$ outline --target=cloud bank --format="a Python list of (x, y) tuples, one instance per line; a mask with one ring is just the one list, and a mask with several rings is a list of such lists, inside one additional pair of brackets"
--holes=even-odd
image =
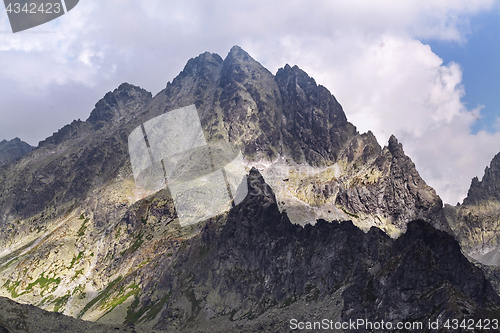
[(463, 199), (473, 176), (481, 176), (484, 168), (500, 149), (500, 134), (483, 132), (472, 134), (470, 128), (481, 115), (481, 106), (467, 107), (462, 100), (465, 93), (460, 65), (455, 63), (446, 64), (420, 40), (432, 39), (445, 40), (466, 45), (470, 33), (469, 18), (495, 8), (493, 0), (459, 1), (371, 1), (367, 0), (341, 1), (224, 1), (207, 2), (199, 0), (177, 1), (86, 0), (79, 3), (78, 7), (57, 20), (24, 33), (10, 34), (6, 13), (0, 15), (0, 61), (0, 86), (2, 90), (0, 118), (0, 139), (16, 136), (35, 144), (73, 119), (86, 118), (99, 98), (125, 81), (138, 85), (156, 93), (181, 71), (187, 59), (205, 51), (217, 52), (224, 57), (232, 45), (238, 44), (273, 72), (286, 63), (298, 65), (331, 91), (343, 106), (348, 118), (361, 132), (372, 130), (381, 144), (385, 144), (392, 133), (396, 135), (424, 178), (446, 202), (453, 204)]

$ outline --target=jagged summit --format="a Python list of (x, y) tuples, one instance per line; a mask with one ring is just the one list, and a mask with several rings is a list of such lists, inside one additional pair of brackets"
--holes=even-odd
[(485, 171), (481, 181), (480, 182), (477, 176), (472, 179), (471, 185), (468, 191), (467, 197), (463, 200), (463, 204), (473, 204), (488, 200), (493, 200), (500, 201), (500, 152), (494, 157), (490, 163), (490, 166), (485, 168)]
[(33, 147), (27, 143), (17, 137), (9, 141), (5, 140), (5, 139), (0, 142), (0, 166), (13, 162), (17, 160), (26, 154), (33, 150)]
[[(317, 289), (325, 297), (338, 286), (348, 286), (351, 273), (357, 272), (357, 260), (346, 262), (350, 248), (362, 258), (373, 255), (371, 246), (360, 248), (361, 244), (388, 246), (405, 231), (410, 220), (423, 219), (444, 231), (441, 200), (419, 175), (414, 165), (394, 136), (386, 147), (381, 147), (371, 132), (360, 134), (348, 120), (340, 104), (332, 94), (297, 66), (285, 66), (274, 75), (239, 47), (234, 47), (225, 58), (206, 52), (189, 60), (181, 72), (160, 92), (153, 97), (147, 91), (129, 84), (121, 85), (97, 102), (87, 121), (74, 121), (43, 142), (27, 157), (0, 169), (0, 249), (8, 253), (0, 258), (0, 292), (25, 303), (40, 304), (43, 308), (90, 320), (133, 323), (148, 322), (168, 308), (164, 321), (158, 321), (160, 327), (197, 320), (202, 298), (211, 293), (215, 300), (206, 299), (213, 314), (238, 318), (257, 316), (275, 301), (292, 304), (293, 289), (282, 290), (283, 282), (296, 278), (288, 269), (297, 266), (299, 289), (314, 301)], [(220, 140), (231, 143), (241, 152), (240, 166), (248, 170), (253, 192), (240, 207), (189, 227), (180, 226), (171, 190), (165, 188), (155, 193), (135, 183), (128, 147), (129, 135), (147, 121), (171, 111), (195, 104), (207, 144)], [(302, 255), (313, 256), (317, 266), (336, 249), (345, 254), (331, 260), (331, 267), (345, 267), (344, 273), (336, 273), (326, 266), (315, 279), (316, 287), (304, 284), (311, 271)], [(277, 252), (280, 270), (265, 256), (254, 256), (260, 250), (262, 255)], [(200, 237), (219, 243), (223, 252), (219, 252), (207, 242), (198, 247)], [(246, 303), (255, 311), (251, 314), (230, 304)], [(265, 285), (266, 275), (251, 275), (262, 271), (269, 272), (272, 294)], [(370, 283), (364, 265), (358, 286)], [(197, 265), (198, 270), (180, 264), (181, 257)], [(230, 227), (239, 228), (243, 222), (250, 226), (231, 233)], [(360, 293), (351, 289), (354, 296), (347, 301), (355, 303)], [(250, 287), (249, 293), (242, 293), (238, 285)], [(231, 258), (231, 242), (239, 246)], [(274, 194), (267, 196), (254, 195), (259, 191)], [(256, 296), (243, 303), (246, 294)], [(291, 252), (298, 256), (287, 261)], [(245, 274), (239, 274), (238, 268), (245, 268)], [(258, 229), (266, 227), (272, 234)]]
[[(78, 184), (73, 179), (80, 179), (81, 171), (67, 171), (62, 173), (74, 181), (62, 182), (71, 195), (58, 195), (55, 188), (34, 207), (19, 207), (15, 210), (20, 213), (27, 209), (31, 212), (39, 211), (57, 196), (55, 203), (71, 198), (81, 202), (93, 185), (114, 179), (118, 169), (126, 163), (129, 169), (126, 139), (132, 130), (144, 122), (174, 109), (194, 104), (198, 111), (206, 139), (228, 141), (240, 149), (248, 163), (275, 163), (279, 157), (293, 162), (287, 168), (290, 173), (305, 164), (315, 168), (306, 182), (279, 184), (292, 175), (284, 174), (274, 182), (268, 173), (263, 172), (284, 203), (280, 208), (294, 210), (298, 199), (301, 204), (321, 209), (308, 217), (298, 217), (294, 221), (298, 223), (314, 222), (320, 216), (327, 219), (352, 218), (357, 220), (359, 226), (379, 225), (395, 236), (404, 229), (406, 221), (412, 218), (419, 218), (440, 220), (441, 201), (432, 189), (426, 185), (394, 136), (389, 141), (388, 151), (382, 150), (372, 133), (359, 134), (348, 120), (341, 106), (332, 94), (297, 66), (286, 65), (274, 75), (238, 46), (234, 46), (224, 60), (217, 54), (206, 52), (189, 60), (179, 75), (162, 91), (155, 96), (139, 87), (124, 83), (97, 102), (87, 121), (75, 121), (40, 143), (39, 147), (64, 145), (73, 147), (80, 163), (88, 168), (88, 174)], [(90, 144), (96, 151), (102, 142), (107, 142), (114, 152), (100, 149), (99, 155), (108, 157), (100, 163), (115, 161), (116, 169), (106, 176), (94, 169), (99, 163), (89, 163), (76, 151)], [(77, 162), (72, 159), (64, 162), (62, 158), (52, 162), (64, 168)], [(51, 174), (59, 168), (47, 165), (44, 174)], [(387, 184), (402, 181), (396, 190)], [(321, 173), (320, 168), (329, 168), (326, 173)], [(361, 204), (359, 198), (365, 198), (366, 202)], [(277, 174), (272, 167), (270, 173)], [(18, 184), (29, 181), (29, 177)], [(399, 174), (401, 179), (392, 178)]]
[(104, 128), (109, 131), (115, 130), (131, 121), (138, 116), (139, 112), (152, 98), (151, 93), (139, 87), (127, 83), (123, 83), (111, 92), (106, 93), (104, 97), (97, 102), (86, 121), (76, 120), (60, 129), (51, 136), (44, 140), (40, 141), (39, 147), (49, 145), (57, 145), (69, 140), (88, 136), (89, 134), (98, 132)]
[(445, 210), (446, 216), (453, 231), (456, 235), (462, 246), (471, 256), (486, 265), (500, 265), (500, 260), (498, 256), (500, 248), (500, 153), (498, 153), (486, 168), (481, 181), (476, 177), (473, 178), (467, 196), (463, 201), (462, 205), (452, 206), (447, 205)]
[(112, 92), (108, 92), (101, 100), (97, 102), (87, 121), (97, 128), (108, 126), (112, 123), (117, 121), (123, 124), (131, 120), (144, 105), (152, 99), (151, 93), (139, 87), (134, 86), (128, 83), (122, 83), (119, 87)]

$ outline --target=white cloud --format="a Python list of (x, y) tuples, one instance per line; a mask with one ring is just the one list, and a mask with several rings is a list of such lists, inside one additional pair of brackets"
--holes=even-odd
[[(450, 0), (373, 1), (369, 0), (335, 1), (328, 0), (250, 1), (152, 0), (145, 2), (117, 0), (104, 1), (86, 0), (58, 20), (31, 30), (54, 33), (0, 33), (0, 88), (11, 93), (3, 95), (0, 116), (0, 139), (21, 135), (19, 124), (32, 130), (22, 132), (31, 143), (35, 143), (75, 118), (86, 118), (97, 98), (125, 81), (139, 85), (155, 93), (180, 72), (187, 59), (205, 51), (218, 52), (223, 58), (231, 46), (237, 43), (273, 72), (286, 63), (299, 65), (318, 81), (329, 88), (343, 106), (349, 119), (362, 131), (372, 130), (382, 145), (392, 132), (399, 138), (425, 180), (434, 187), (446, 202), (454, 203), (465, 195), (472, 176), (480, 175), (494, 153), (500, 151), (498, 135), (482, 132), (471, 136), (469, 129), (479, 115), (480, 109), (468, 110), (461, 101), (464, 93), (461, 67), (454, 63), (446, 64), (418, 39), (429, 38), (465, 43), (470, 30), (468, 18), (491, 8), (495, 0), (456, 1)], [(70, 89), (90, 98), (71, 105)], [(0, 30), (9, 31), (5, 12), (0, 12)], [(52, 127), (40, 127), (40, 119), (51, 119)]]
[[(390, 135), (394, 133), (403, 144), (406, 152), (414, 161), (420, 174), (428, 184), (434, 187), (444, 202), (454, 204), (465, 197), (472, 177), (481, 176), (485, 167), (500, 149), (500, 133), (493, 134), (485, 132), (470, 134), (470, 128), (478, 118), (482, 106), (469, 111), (461, 100), (465, 92), (462, 83), (462, 69), (455, 63), (443, 65), (441, 60), (429, 47), (410, 37), (385, 35), (374, 38), (346, 34), (333, 38), (305, 40), (285, 36), (280, 42), (278, 53), (282, 56), (276, 63), (296, 63), (322, 84), (328, 87), (343, 106), (349, 120), (356, 125), (360, 132), (373, 131), (381, 145), (385, 145)], [(257, 54), (263, 53), (272, 46), (255, 43), (251, 45)]]

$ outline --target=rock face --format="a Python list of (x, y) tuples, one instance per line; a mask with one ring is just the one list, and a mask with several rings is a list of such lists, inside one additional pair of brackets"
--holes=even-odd
[(492, 160), (489, 167), (486, 167), (484, 175), (480, 182), (477, 177), (473, 177), (471, 184), (467, 197), (464, 199), (463, 204), (466, 205), (471, 205), (490, 200), (495, 201), (500, 201), (500, 152)]
[(0, 167), (7, 164), (17, 160), (34, 149), (28, 143), (21, 141), (18, 137), (10, 141), (4, 140), (0, 142)]
[(500, 239), (500, 152), (492, 160), (489, 167), (486, 167), (484, 175), (480, 182), (476, 176), (472, 180), (471, 185), (467, 195), (462, 204), (454, 207), (447, 205), (444, 209), (451, 228), (456, 235), (462, 246), (472, 257), (487, 265), (500, 265), (500, 255), (499, 251)]
[[(86, 121), (75, 121), (40, 143), (31, 153), (0, 169), (0, 293), (14, 299), (87, 320), (111, 323), (136, 323), (148, 328), (184, 327), (189, 321), (203, 322), (200, 308), (202, 303), (215, 330), (218, 318), (226, 325), (228, 316), (233, 320), (261, 320), (264, 313), (288, 304), (298, 312), (308, 302), (313, 302), (316, 309), (327, 308), (333, 318), (350, 318), (343, 302), (353, 302), (346, 290), (359, 269), (359, 286), (369, 282), (369, 275), (387, 263), (389, 253), (395, 256), (395, 241), (374, 226), (394, 237), (403, 234), (412, 219), (423, 219), (436, 228), (446, 230), (440, 199), (421, 178), (395, 137), (391, 137), (387, 147), (380, 147), (372, 133), (359, 134), (348, 121), (340, 105), (330, 93), (297, 67), (284, 66), (275, 76), (237, 46), (223, 59), (215, 54), (205, 53), (188, 61), (183, 71), (155, 97), (138, 87), (124, 83), (101, 99)], [(222, 140), (233, 144), (242, 152), (246, 169), (256, 166), (268, 185), (253, 171), (254, 195), (241, 207), (196, 225), (181, 228), (168, 187), (155, 193), (135, 185), (128, 149), (128, 138), (131, 132), (145, 122), (165, 113), (192, 104), (196, 106), (206, 140), (210, 143)], [(486, 308), (483, 298), (495, 303), (484, 284), (484, 295), (453, 279), (444, 291), (459, 290), (478, 314)], [(372, 282), (373, 292), (383, 295), (383, 282), (393, 274), (382, 270), (381, 276)], [(314, 261), (315, 268), (326, 259), (330, 265), (311, 275), (307, 268)], [(423, 288), (450, 280), (437, 268), (440, 278), (426, 283)], [(465, 266), (463, 271), (480, 280), (480, 276)], [(401, 304), (412, 302), (400, 295)], [(419, 310), (423, 317), (429, 315), (425, 308)], [(261, 196), (259, 190), (275, 194)]]
[(316, 166), (329, 165), (338, 160), (345, 146), (351, 138), (357, 135), (355, 127), (348, 122), (341, 106), (325, 87), (316, 85), (315, 81), (296, 66), (292, 67), (288, 65), (278, 70), (275, 80), (279, 88), (283, 103), (283, 115), (282, 128), (284, 155), (290, 156), (298, 163), (306, 162), (311, 165)]
[(404, 230), (404, 222), (418, 218), (434, 217), (433, 225), (442, 230), (448, 230), (448, 226), (444, 221), (444, 216), (442, 212), (442, 202), (435, 194), (434, 190), (427, 185), (419, 175), (411, 159), (404, 154), (402, 147), (395, 137), (391, 135), (388, 147), (384, 148), (381, 153), (371, 164), (371, 168), (383, 174), (375, 183), (365, 176), (366, 180), (361, 178), (361, 183), (366, 182), (366, 186), (342, 186), (335, 202), (356, 214), (362, 213), (366, 216), (380, 216), (387, 217), (392, 220), (395, 227)]
[(224, 223), (216, 219), (211, 220), (198, 235), (180, 245), (180, 250), (148, 264), (160, 265), (161, 269), (152, 272), (154, 278), (144, 286), (144, 293), (134, 301), (127, 318), (156, 329), (214, 332), (228, 330), (287, 331), (290, 318), (307, 318), (312, 321), (327, 318), (336, 321), (347, 321), (362, 318), (372, 321), (399, 322), (440, 320), (443, 325), (448, 319), (487, 318), (500, 304), (500, 299), (482, 273), (462, 255), (458, 243), (449, 234), (437, 230), (422, 220), (411, 222), (406, 233), (395, 241), (375, 227), (365, 234), (350, 222), (330, 223), (321, 220), (315, 225), (298, 226), (291, 223), (285, 214), (279, 212), (274, 195), (257, 170), (252, 168), (248, 180), (250, 194), (242, 203), (230, 211)]
[(116, 89), (112, 92), (108, 92), (95, 106), (95, 108), (86, 121), (92, 125), (94, 129), (101, 129), (105, 127), (115, 127), (126, 124), (135, 117), (138, 113), (152, 98), (151, 93), (145, 90), (127, 83), (123, 83)]
[(0, 297), (0, 333), (28, 333), (32, 332), (47, 333), (63, 333), (67, 332), (78, 333), (82, 333), (91, 332), (95, 333), (128, 332), (136, 332), (131, 328), (113, 326), (109, 326), (88, 322), (65, 316), (59, 313), (54, 313), (42, 310), (30, 305), (22, 305), (3, 297)]
[[(151, 94), (138, 87), (134, 87), (128, 84), (124, 84), (98, 102), (88, 121), (75, 121), (40, 143), (38, 149), (32, 152), (28, 157), (0, 172), (0, 226), (17, 219), (29, 219), (37, 215), (52, 218), (70, 210), (87, 196), (88, 192), (117, 177), (119, 169), (125, 165), (129, 165), (127, 143), (127, 129), (122, 125), (151, 100)], [(108, 119), (107, 125), (103, 126), (104, 119)]]
[(388, 147), (381, 149), (372, 133), (359, 134), (354, 126), (348, 122), (341, 106), (325, 87), (319, 85), (303, 71), (296, 66), (285, 66), (274, 76), (239, 47), (234, 46), (224, 60), (217, 55), (206, 53), (190, 60), (183, 71), (143, 109), (142, 118), (147, 120), (174, 109), (194, 103), (198, 110), (207, 141), (223, 140), (234, 144), (241, 150), (249, 165), (259, 166), (266, 180), (276, 193), (281, 210), (286, 210), (293, 222), (299, 224), (314, 223), (318, 217), (329, 220), (350, 219), (358, 226), (367, 230), (372, 226), (378, 226), (393, 236), (397, 236), (405, 230), (406, 224), (410, 219), (421, 218), (431, 221), (438, 228), (448, 230), (442, 211), (442, 202), (433, 189), (426, 185), (396, 139), (392, 138)]

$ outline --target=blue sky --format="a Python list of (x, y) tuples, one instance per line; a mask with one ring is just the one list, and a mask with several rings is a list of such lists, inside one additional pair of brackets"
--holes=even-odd
[(472, 176), (482, 177), (485, 168), (500, 149), (500, 104), (499, 100), (500, 0), (408, 0), (404, 1), (340, 0), (276, 0), (271, 2), (263, 0), (175, 0), (121, 1), (83, 0), (73, 9), (53, 22), (12, 35), (6, 12), (0, 9), (0, 140), (18, 137), (34, 145), (73, 120), (87, 118), (98, 100), (125, 81), (157, 94), (181, 71), (188, 59), (206, 51), (225, 56), (233, 45), (238, 45), (274, 73), (286, 64), (297, 65), (331, 91), (343, 107), (348, 119), (362, 132), (372, 130), (381, 146), (386, 145), (391, 133), (397, 136), (422, 177), (447, 203), (455, 204), (465, 198)]
[(462, 42), (427, 39), (422, 40), (431, 46), (432, 51), (442, 58), (444, 63), (457, 62), (463, 68), (463, 83), (465, 90), (463, 100), (470, 109), (482, 104), (481, 116), (471, 129), (474, 134), (483, 129), (494, 133), (500, 129), (500, 124), (497, 120), (500, 115), (500, 10), (497, 5), (496, 8), (470, 18), (470, 32), (466, 34), (466, 41)]

